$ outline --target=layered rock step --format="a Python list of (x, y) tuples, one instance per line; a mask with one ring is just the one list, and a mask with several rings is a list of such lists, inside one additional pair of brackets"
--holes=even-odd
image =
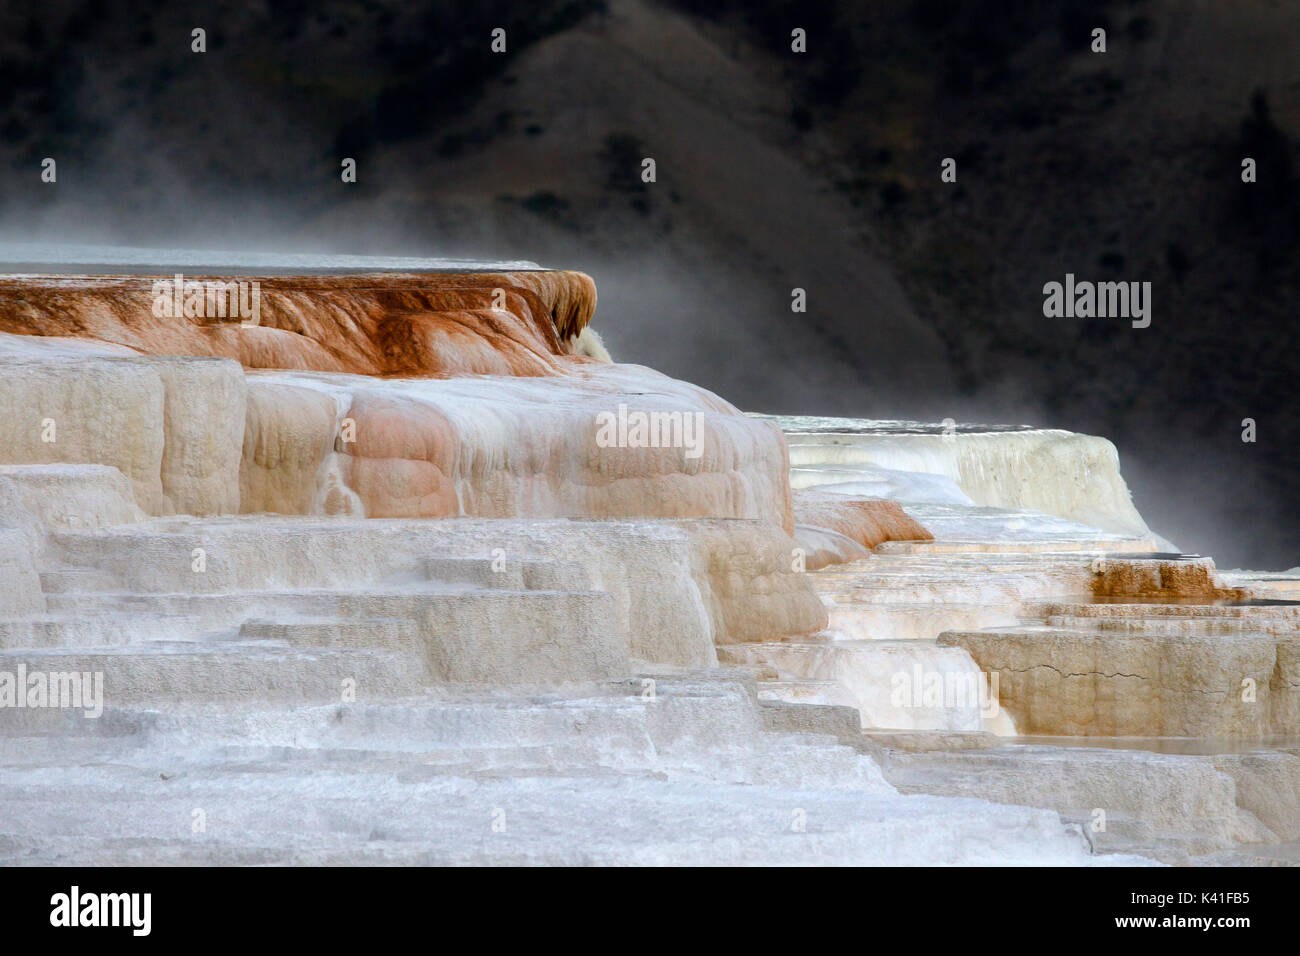
[[(1120, 551), (1061, 550), (1056, 541), (1028, 543), (1018, 553), (1010, 541), (950, 541), (939, 537), (933, 542), (883, 544), (870, 559), (809, 574), (827, 604), (832, 629), (815, 642), (775, 642), (726, 648), (721, 659), (770, 669), (776, 676), (758, 683), (773, 698), (842, 703), (858, 708), (866, 734), (878, 751), (887, 778), (904, 792), (963, 796), (1049, 808), (1079, 825), (1097, 853), (1135, 853), (1174, 864), (1295, 865), (1300, 856), (1300, 723), (1296, 703), (1300, 605), (1268, 594), (1266, 576), (1220, 575), (1209, 558), (1135, 549), (1119, 541)], [(1001, 726), (987, 719), (996, 707)]]
[(982, 667), (1000, 674), (1001, 699), (1022, 733), (1115, 736), (1255, 737), (1300, 734), (1300, 602), (1228, 599), (1204, 604), (1184, 599), (1167, 604), (1111, 598), (1100, 603), (1046, 603), (1037, 608), (1043, 623), (946, 632), (939, 639), (943, 646), (964, 648)]
[[(66, 655), (110, 643), (116, 652), (100, 660), (111, 692), (130, 684), (136, 658), (149, 658), (148, 650), (161, 638), (193, 649), (192, 666), (212, 669), (214, 683), (223, 680), (217, 675), (243, 662), (237, 653), (219, 653), (232, 642), (222, 639), (238, 630), (246, 648), (250, 641), (271, 641), (295, 645), (346, 648), (370, 647), (409, 655), (419, 669), (428, 669), (428, 680), (507, 684), (550, 683), (610, 678), (627, 671), (627, 649), (614, 616), (611, 595), (601, 591), (423, 590), (378, 588), (363, 592), (334, 590), (233, 592), (213, 594), (140, 594), (112, 592), (51, 595), (53, 615), (0, 620), (0, 636), (8, 648), (45, 646)], [(122, 670), (122, 685), (113, 677)]]
[[(849, 703), (862, 709), (865, 734), (879, 752), (887, 777), (905, 792), (971, 796), (1051, 808), (1080, 825), (1097, 852), (1136, 852), (1171, 863), (1293, 864), (1300, 860), (1300, 797), (1293, 673), (1297, 620), (1287, 602), (1300, 596), (1300, 573), (1219, 572), (1209, 558), (1171, 552), (1136, 519), (1106, 443), (1076, 449), (1072, 462), (1051, 461), (1053, 440), (1030, 430), (817, 419), (781, 419), (791, 445), (792, 485), (827, 496), (883, 494), (900, 501), (933, 540), (877, 542), (870, 557), (809, 574), (827, 607), (830, 627), (819, 641), (726, 650), (727, 660), (752, 660), (769, 697)], [(967, 666), (992, 686), (1005, 722), (1001, 728), (970, 722), (967, 702), (947, 719), (959, 672), (934, 666), (936, 650), (964, 650)], [(872, 660), (858, 648), (873, 644), (906, 649), (918, 678), (911, 682), (883, 654)], [(921, 722), (910, 709), (879, 707), (889, 688), (900, 692), (887, 700), (934, 704)], [(1105, 472), (1101, 477), (1071, 472), (1080, 466)], [(1020, 457), (1036, 447), (1037, 462)]]
[[(50, 651), (14, 650), (0, 652), (0, 672), (18, 675), (17, 684), (25, 690), (25, 707), (39, 709), (55, 707), (89, 710), (87, 690), (102, 687), (102, 699), (118, 706), (146, 703), (228, 702), (242, 704), (256, 700), (284, 703), (337, 700), (355, 693), (389, 696), (414, 693), (430, 680), (422, 657), (368, 648), (277, 648), (249, 642), (213, 642), (160, 642), (101, 650)], [(13, 703), (0, 710), (0, 721), (22, 709)], [(81, 694), (64, 688), (75, 678)]]
[[(1111, 542), (1124, 550), (1096, 550), (1097, 536), (1084, 548), (1061, 550), (1055, 538), (982, 541), (938, 536), (931, 542), (883, 542), (868, 559), (809, 573), (827, 608), (830, 628), (814, 642), (769, 642), (724, 649), (721, 659), (771, 671), (769, 696), (792, 699), (813, 696), (858, 707), (865, 730), (953, 731), (1067, 735), (1079, 734), (1262, 735), (1297, 732), (1291, 686), (1290, 611), (1245, 599), (1246, 588), (1226, 586), (1208, 557), (1133, 549), (1134, 542)], [(1068, 632), (1059, 625), (1062, 610), (1084, 608), (1089, 623), (1118, 617), (1132, 622), (1143, 607), (1162, 619), (1235, 620), (1239, 630), (1274, 628), (1275, 636), (1254, 642), (1244, 633), (1233, 643), (1213, 638), (1126, 636), (1085, 623)], [(1262, 685), (1267, 691), (1238, 707), (1223, 705), (1229, 689)], [(833, 689), (814, 685), (829, 680), (839, 685)]]
[[(1028, 427), (860, 420), (793, 416), (779, 417), (762, 416), (779, 424), (790, 446), (791, 484), (794, 488), (819, 488), (895, 499), (910, 505), (954, 506), (968, 513), (962, 519), (979, 518), (969, 513), (970, 507), (1021, 510), (1041, 524), (1046, 515), (1127, 538), (1144, 538), (1150, 533), (1131, 501), (1121, 475), (1116, 447), (1103, 438)], [(912, 512), (938, 538), (948, 529), (938, 528)]]
[[(779, 527), (763, 521), (706, 519), (621, 521), (463, 519), (442, 521), (263, 517), (155, 519), (95, 530), (51, 532), (39, 555), (33, 554), (0, 615), (25, 633), (36, 616), (139, 614), (198, 618), (205, 627), (238, 627), (246, 617), (268, 617), (276, 608), (305, 616), (419, 615), (439, 604), (453, 617), (461, 607), (556, 607), (549, 620), (561, 627), (572, 607), (583, 621), (608, 599), (615, 618), (614, 628), (631, 658), (684, 667), (716, 663), (715, 644), (774, 634), (809, 634), (826, 627), (826, 613), (806, 577), (790, 567), (794, 541)], [(456, 592), (490, 592), (480, 602), (457, 600)], [(609, 598), (544, 596), (603, 591)], [(37, 643), (59, 643), (56, 629)], [(42, 592), (38, 569), (54, 587)], [(511, 591), (533, 596), (513, 599)], [(172, 637), (195, 636), (192, 629)]]
[[(402, 537), (403, 527), (336, 522), (326, 531), (307, 522), (203, 521), (186, 520), (144, 522), (96, 531), (53, 531), (36, 559), (39, 599), (0, 617), (0, 651), (15, 668), (102, 673), (109, 701), (138, 699), (148, 689), (142, 675), (155, 668), (160, 676), (152, 690), (161, 699), (235, 699), (245, 693), (253, 700), (339, 699), (343, 679), (385, 688), (384, 693), (406, 693), (432, 683), (549, 684), (608, 679), (628, 672), (628, 637), (610, 592), (593, 588), (592, 576), (580, 561), (539, 557), (521, 550), (521, 527), (501, 537), (510, 550), (485, 558), (456, 550), (485, 550), (473, 527), (424, 529), (424, 540)], [(556, 536), (530, 524), (525, 535), (535, 542), (553, 541)], [(367, 682), (359, 678), (378, 667), (401, 672), (401, 679), (378, 672)], [(276, 670), (290, 672), (301, 663), (302, 687)], [(435, 541), (451, 552), (427, 556)], [(384, 546), (396, 538), (404, 547)]]
[[(551, 691), (525, 698), (499, 691), (437, 691), (414, 697), (268, 710), (194, 705), (115, 714), (117, 749), (89, 752), (73, 734), (44, 738), (44, 749), (28, 746), (35, 738), (0, 734), (0, 805), (6, 828), (0, 858), (7, 865), (44, 862), (139, 863), (611, 863), (797, 862), (957, 863), (975, 858), (1006, 863), (1089, 862), (1088, 846), (1078, 828), (1065, 828), (1051, 811), (930, 797), (899, 797), (870, 759), (828, 735), (773, 732), (752, 681), (724, 670), (673, 675), (656, 673), (567, 693)], [(51, 779), (75, 780), (77, 786), (60, 790), (57, 813), (49, 812)]]
[[(719, 650), (719, 661), (729, 664), (770, 669), (779, 677), (760, 684), (771, 699), (812, 700), (845, 704), (858, 709), (862, 727), (959, 731), (980, 731), (985, 716), (994, 720), (996, 700), (989, 701), (981, 672), (973, 666), (969, 656), (957, 649), (941, 647), (933, 641), (839, 640), (829, 637), (815, 642), (777, 642), (730, 645)], [(926, 678), (933, 674), (947, 691), (933, 702), (926, 698)]]
[(125, 610), (119, 606), (93, 612), (84, 599), (69, 601), (69, 610), (0, 619), (0, 648), (7, 650), (26, 648), (38, 649), (107, 647), (157, 641), (182, 640), (204, 634), (208, 627), (201, 616), (176, 613)]
[[(469, 304), (419, 304), (462, 295), (393, 279), (393, 289), (285, 290), (275, 327), (157, 319), (148, 311), (148, 287), (137, 280), (131, 290), (31, 287), (0, 276), (0, 299), (14, 306), (0, 315), (0, 405), (10, 411), (0, 422), (0, 465), (114, 467), (124, 479), (130, 508), (153, 516), (273, 513), (373, 517), (731, 517), (770, 521), (791, 532), (793, 524), (783, 439), (775, 425), (749, 419), (714, 394), (647, 369), (591, 360), (558, 340), (551, 312), (573, 306), (563, 288), (551, 289), (553, 303), (492, 308), (491, 276), (476, 276)], [(100, 338), (91, 337), (48, 303), (68, 296)], [(308, 310), (300, 300), (316, 294), (338, 307)]]
[(1287, 848), (1300, 838), (1300, 740), (1265, 747), (1246, 745), (1236, 750), (1222, 742), (1130, 738), (1121, 740), (1098, 740), (1091, 746), (1058, 740), (956, 750), (933, 745), (911, 752), (886, 745), (881, 762), (887, 778), (903, 792), (969, 796), (1054, 809), (1080, 825), (1097, 851), (1138, 853), (1175, 864), (1286, 862)]

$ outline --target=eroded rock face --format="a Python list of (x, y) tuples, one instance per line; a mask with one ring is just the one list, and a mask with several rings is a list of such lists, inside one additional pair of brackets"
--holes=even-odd
[[(833, 487), (846, 490), (874, 485), (903, 486), (898, 496), (905, 502), (959, 504), (961, 494), (980, 506), (1040, 512), (1124, 536), (1143, 537), (1150, 533), (1134, 506), (1119, 469), (1118, 453), (1112, 443), (1103, 438), (1058, 430), (1021, 428), (980, 430), (905, 422), (859, 422), (855, 420), (777, 417), (789, 439), (792, 466), (791, 481), (795, 488)], [(927, 485), (916, 488), (916, 475), (926, 476)]]
[(164, 383), (150, 362), (106, 357), (69, 358), (59, 354), (50, 362), (26, 360), (39, 354), (41, 343), (36, 339), (22, 339), (23, 359), (6, 357), (0, 365), (0, 403), (8, 412), (0, 420), (0, 459), (6, 464), (84, 463), (114, 466), (132, 482), (136, 502), (149, 513), (164, 514), (170, 510), (161, 483), (164, 441)]
[(939, 644), (965, 648), (986, 671), (999, 673), (1001, 701), (1022, 733), (1051, 735), (1257, 738), (1271, 734), (1295, 734), (1300, 703), (1296, 680), (1296, 629), (1300, 624), (1300, 605), (1109, 603), (1047, 606), (1044, 623), (947, 632), (939, 637)]
[[(292, 437), (304, 451), (321, 452), (315, 474), (302, 467), (301, 479), (313, 481), (314, 513), (333, 513), (329, 494), (338, 485), (356, 494), (362, 514), (372, 517), (450, 516), (455, 515), (601, 517), (643, 516), (765, 518), (789, 530), (792, 524), (783, 439), (769, 424), (751, 421), (709, 392), (641, 367), (592, 364), (558, 378), (372, 379), (316, 373), (252, 373), (248, 379), (253, 393), (264, 387), (301, 389), (293, 402), (259, 401), (252, 431)], [(602, 416), (616, 417), (621, 405), (643, 414), (691, 418), (699, 444), (694, 448), (667, 440), (658, 447), (636, 447), (633, 435), (623, 444), (603, 442)], [(273, 510), (270, 503), (253, 498), (240, 504), (243, 511)], [(328, 407), (307, 394), (330, 395), (337, 413), (328, 422)], [(308, 490), (299, 486), (297, 500), (306, 500)]]
[[(1097, 849), (1138, 851), (1168, 862), (1186, 864), (1203, 855), (1250, 843), (1295, 839), (1295, 798), (1288, 793), (1296, 786), (1296, 757), (1279, 753), (1216, 755), (1153, 753), (1135, 749), (1120, 750), (1073, 747), (1020, 746), (956, 752), (888, 753), (884, 763), (887, 778), (903, 791), (971, 797), (1050, 808), (1082, 826)], [(1288, 791), (1287, 798), (1271, 802), (1279, 790)]]
[[(255, 636), (294, 639), (313, 645), (369, 647), (395, 652), (427, 651), (431, 680), (479, 683), (550, 683), (625, 675), (629, 660), (676, 667), (716, 665), (715, 643), (778, 633), (800, 634), (825, 626), (825, 612), (804, 575), (792, 571), (786, 559), (793, 543), (778, 527), (761, 521), (501, 519), (403, 520), (243, 517), (150, 519), (108, 527), (75, 525), (31, 530), (46, 540), (5, 552), (23, 569), (5, 582), (14, 599), (7, 614), (76, 614), (78, 620), (55, 621), (44, 646), (95, 646), (104, 635), (150, 616), (169, 617), (167, 640), (204, 643), (209, 636), (258, 620)], [(0, 621), (0, 648), (29, 647), (33, 629)], [(196, 572), (193, 555), (202, 551), (202, 568)]]
[(134, 522), (145, 517), (135, 504), (131, 485), (117, 468), (106, 466), (41, 465), (16, 467), (0, 467), (0, 616), (42, 614), (46, 613), (45, 585), (39, 572), (49, 559), (48, 544), (50, 532), (100, 528)]
[[(538, 528), (535, 535), (493, 526), (502, 552), (553, 555), (584, 568), (585, 587), (599, 593), (620, 658), (680, 666), (715, 665), (714, 642), (812, 632), (825, 626), (825, 611), (796, 565), (786, 445), (775, 424), (752, 420), (709, 392), (641, 367), (610, 365), (586, 327), (595, 306), (594, 286), (581, 274), (536, 272), (322, 277), (240, 277), (260, 284), (257, 324), (204, 315), (157, 315), (152, 277), (13, 278), (0, 281), (0, 359), (0, 393), (16, 412), (0, 423), (0, 461), (98, 467), (122, 476), (140, 516), (266, 514), (378, 519), (475, 517), (498, 519), (694, 519), (677, 527), (584, 523)], [(231, 537), (210, 528), (194, 534), (184, 524), (77, 545), (63, 556), (82, 574), (105, 576), (132, 590), (219, 594), (223, 588), (295, 587), (332, 566), (349, 580), (364, 579), (368, 536), (339, 538), (344, 555), (330, 551), (338, 535), (324, 526), (273, 547), (262, 532)], [(458, 634), (515, 634), (496, 614), (527, 619), (534, 604), (510, 610), (495, 599), (441, 608), (439, 614), (464, 617), (465, 627), (420, 630), (425, 645), (450, 648), (426, 664), (444, 680), (518, 681), (528, 677), (469, 651), (493, 644), (485, 637), (460, 648)], [(419, 524), (404, 528), (392, 555), (410, 555), (410, 542), (425, 542), (441, 554), (483, 558), (486, 543), (447, 525), (428, 532)], [(433, 621), (421, 608), (392, 594), (378, 599), (374, 614)], [(14, 569), (30, 611), (45, 609), (29, 569)], [(560, 679), (559, 663), (533, 673), (538, 680)], [(195, 577), (187, 556), (202, 551), (205, 570)], [(574, 674), (607, 674), (610, 668), (575, 665)], [(135, 553), (131, 566), (119, 569), (112, 554)], [(502, 651), (500, 662), (531, 656)], [(56, 568), (50, 581), (75, 579)]]
[[(1066, 828), (1054, 812), (968, 800), (899, 796), (870, 758), (817, 733), (770, 733), (772, 707), (757, 701), (752, 681), (715, 669), (657, 676), (653, 703), (646, 701), (640, 679), (584, 685), (547, 694), (448, 690), (415, 698), (359, 699), (355, 704), (264, 704), (254, 709), (176, 706), (148, 698), (104, 715), (105, 732), (92, 736), (91, 721), (47, 723), (38, 744), (7, 747), (0, 796), (6, 804), (0, 862), (254, 864), (305, 863), (576, 865), (765, 864), (1096, 864), (1078, 828)], [(165, 821), (187, 819), (196, 804), (224, 823), (199, 840)], [(509, 830), (498, 839), (483, 840), (484, 807), (506, 807)], [(0, 732), (20, 734), (15, 717), (51, 713), (8, 710)], [(366, 672), (397, 681), (375, 660)], [(792, 830), (793, 808), (811, 825)], [(213, 689), (230, 694), (240, 686), (232, 680)], [(327, 654), (311, 664), (321, 675)], [(289, 700), (299, 686), (278, 688)]]
[[(114, 349), (67, 351), (63, 342), (34, 336), (4, 336), (0, 395), (11, 412), (0, 424), (0, 463), (89, 463), (113, 465), (130, 479), (139, 507), (154, 515), (247, 513), (340, 514), (375, 517), (515, 516), (590, 517), (731, 517), (769, 520), (789, 532), (793, 527), (784, 440), (774, 425), (749, 419), (711, 393), (644, 368), (587, 362), (554, 376), (391, 379), (337, 373), (244, 371), (232, 360), (122, 355)], [(669, 423), (649, 437), (601, 430), (622, 408)]]
[[(1277, 664), (1277, 640), (1266, 635), (1175, 636), (1074, 631), (1031, 626), (978, 632), (947, 632), (939, 638), (940, 645), (966, 648), (984, 670), (998, 673), (1001, 705), (1011, 712), (1021, 733), (1057, 735), (1256, 737), (1272, 732), (1269, 689)], [(1249, 680), (1257, 689), (1252, 698), (1243, 700), (1242, 687)]]
[(713, 643), (719, 645), (811, 634), (826, 627), (827, 611), (794, 559), (795, 541), (770, 525), (753, 522), (698, 520), (678, 524), (691, 536), (696, 576), (701, 583), (702, 596), (714, 622)]
[(933, 535), (904, 511), (899, 502), (881, 498), (863, 498), (852, 495), (801, 489), (793, 492), (796, 537), (807, 554), (807, 571), (866, 557), (873, 548), (886, 541), (933, 541)]
[[(389, 517), (630, 516), (759, 518), (793, 530), (784, 440), (773, 424), (748, 420), (727, 403), (700, 389), (641, 368), (611, 365), (586, 328), (595, 308), (595, 285), (581, 272), (530, 272), (239, 278), (259, 286), (255, 321), (234, 313), (227, 299), (197, 300), (191, 315), (185, 286), (173, 297), (172, 277), (9, 277), (0, 279), (0, 395), (12, 412), (0, 426), (0, 461), (12, 463), (104, 463), (130, 478), (137, 503), (149, 514), (288, 513)], [(600, 429), (606, 415), (654, 420), (650, 431)]]
[[(0, 277), (0, 331), (14, 334), (82, 338), (124, 346), (143, 354), (233, 358), (247, 368), (298, 369), (372, 375), (452, 376), (473, 374), (556, 375), (566, 362), (581, 362), (564, 343), (582, 333), (595, 310), (595, 284), (581, 272), (536, 272), (399, 275), (301, 276), (240, 276), (238, 280), (185, 276), (185, 282), (206, 284), (193, 304), (184, 284), (173, 294), (173, 276)], [(256, 317), (236, 314), (253, 299), (252, 290), (220, 290), (209, 297), (206, 286), (218, 283), (257, 283)]]
[(353, 494), (348, 494), (338, 474), (333, 442), (339, 430), (340, 415), (335, 399), (325, 392), (253, 379), (249, 382), (239, 470), (239, 511), (289, 514), (338, 513), (360, 513), (364, 510)]
[(1241, 599), (1245, 593), (1242, 589), (1225, 587), (1217, 578), (1213, 559), (1191, 555), (1170, 555), (1164, 558), (1154, 555), (1141, 561), (1097, 559), (1093, 564), (1092, 593), (1101, 598), (1116, 598), (1135, 597), (1169, 600), (1196, 600), (1208, 603), (1217, 600)]
[[(186, 284), (173, 291), (171, 277), (9, 277), (0, 279), (0, 394), (11, 413), (0, 426), (0, 463), (107, 463), (131, 479), (137, 503), (149, 514), (290, 513), (386, 517), (631, 516), (760, 518), (793, 530), (784, 439), (773, 424), (748, 420), (732, 406), (701, 389), (634, 366), (613, 366), (585, 333), (595, 307), (595, 285), (582, 273), (534, 271), (294, 277), (240, 276), (239, 283), (257, 283), (256, 317), (233, 310), (234, 294), (189, 300)], [(606, 418), (618, 418), (619, 428), (601, 430)], [(638, 431), (638, 416), (652, 426)]]

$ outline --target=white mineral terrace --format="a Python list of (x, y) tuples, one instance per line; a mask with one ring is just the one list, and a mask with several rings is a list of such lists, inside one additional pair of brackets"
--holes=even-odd
[[(404, 378), (325, 371), (251, 370), (230, 359), (152, 356), (104, 339), (0, 334), (0, 523), (0, 864), (232, 863), (957, 864), (1271, 863), (1300, 861), (1300, 573), (1219, 572), (1209, 557), (1170, 553), (1134, 510), (1109, 441), (1057, 431), (743, 416), (716, 396), (649, 370), (557, 355), (555, 374)], [(698, 461), (673, 448), (600, 448), (592, 416), (619, 404), (702, 412), (708, 438)], [(354, 415), (362, 422), (355, 448), (336, 433)]]

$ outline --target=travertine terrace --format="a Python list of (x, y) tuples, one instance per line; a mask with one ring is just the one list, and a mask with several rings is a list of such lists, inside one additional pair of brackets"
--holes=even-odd
[[(6, 863), (1049, 863), (1290, 861), (1300, 835), (1300, 605), (1292, 576), (1218, 572), (1211, 559), (1169, 552), (1132, 507), (1110, 442), (1067, 432), (747, 416), (712, 393), (641, 367), (600, 362), (579, 344), (597, 305), (591, 278), (512, 265), (424, 272), (234, 277), (260, 283), (260, 318), (155, 315), (151, 295), (172, 275), (0, 277), (0, 860)], [(618, 408), (702, 417), (701, 455), (668, 441), (597, 441), (597, 415)], [(102, 678), (102, 699), (51, 707), (60, 674)]]

